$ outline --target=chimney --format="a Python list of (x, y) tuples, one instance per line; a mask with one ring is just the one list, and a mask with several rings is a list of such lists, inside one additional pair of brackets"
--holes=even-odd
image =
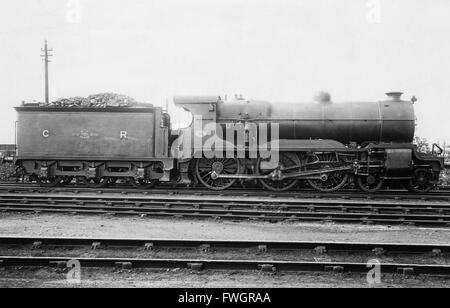
[(385, 94), (393, 101), (401, 102), (399, 101), (401, 101), (401, 97), (403, 94), (403, 92), (389, 92)]

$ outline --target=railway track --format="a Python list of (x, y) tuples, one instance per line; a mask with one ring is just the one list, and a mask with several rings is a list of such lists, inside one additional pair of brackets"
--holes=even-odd
[(442, 202), (413, 202), (397, 201), (357, 200), (337, 199), (333, 200), (311, 199), (248, 197), (244, 199), (237, 197), (216, 196), (162, 195), (136, 196), (123, 195), (119, 196), (106, 196), (76, 195), (72, 196), (49, 194), (34, 194), (0, 193), (0, 211), (27, 212), (71, 213), (76, 214), (104, 214), (149, 217), (179, 217), (245, 220), (332, 222), (378, 224), (403, 224), (446, 227), (450, 226), (450, 204)]
[(399, 200), (442, 201), (450, 201), (450, 190), (446, 189), (433, 191), (423, 195), (415, 194), (402, 190), (386, 190), (371, 194), (363, 193), (358, 190), (348, 189), (330, 193), (322, 193), (309, 189), (294, 190), (287, 192), (282, 192), (276, 193), (262, 190), (261, 188), (251, 187), (244, 189), (231, 189), (224, 191), (217, 192), (202, 188), (191, 188), (180, 186), (159, 186), (150, 190), (145, 190), (139, 189), (129, 186), (115, 186), (107, 188), (89, 188), (80, 186), (66, 187), (44, 188), (34, 184), (8, 183), (0, 183), (0, 192), (49, 193), (89, 193), (104, 194), (108, 193), (115, 194), (168, 194), (172, 195), (177, 194), (190, 194), (210, 196), (229, 196), (252, 197), (258, 196), (267, 197), (311, 198), (321, 198), (325, 199), (334, 198), (362, 199), (385, 200), (395, 199)]
[[(316, 251), (320, 247), (322, 252), (331, 253), (336, 252), (359, 253), (364, 252), (390, 254), (429, 254), (433, 256), (447, 256), (450, 251), (450, 245), (395, 244), (389, 243), (355, 243), (321, 242), (239, 241), (156, 239), (110, 239), (100, 238), (96, 239), (78, 238), (38, 238), (16, 237), (0, 237), (0, 248), (14, 248), (47, 250), (51, 251), (62, 247), (67, 255), (68, 248), (105, 249), (114, 248), (131, 248), (144, 250), (157, 250), (178, 248), (187, 249), (200, 249), (204, 252), (216, 251), (214, 249), (240, 249), (245, 253), (250, 249), (263, 253), (287, 250), (293, 251), (308, 250)], [(52, 256), (15, 256), (0, 256), (0, 266), (4, 267), (29, 266), (66, 268), (69, 261), (74, 260), (79, 261), (82, 267), (110, 267), (122, 269), (149, 268), (183, 268), (193, 270), (257, 270), (265, 272), (286, 271), (321, 271), (367, 273), (368, 269), (367, 263), (347, 262), (338, 261), (334, 262), (266, 260), (248, 260), (189, 258), (185, 259), (163, 258), (101, 258), (95, 257), (87, 258)], [(419, 264), (381, 263), (381, 272), (386, 273), (450, 275), (450, 265), (436, 264)]]
[(184, 239), (134, 238), (136, 239), (108, 238), (80, 238), (58, 237), (10, 237), (4, 236), (0, 238), (0, 247), (19, 247), (27, 249), (52, 249), (56, 247), (65, 248), (85, 248), (89, 249), (112, 248), (129, 248), (149, 250), (180, 248), (187, 249), (198, 249), (212, 251), (216, 249), (253, 249), (259, 252), (264, 252), (282, 250), (315, 250), (319, 247), (323, 247), (327, 253), (338, 252), (348, 252), (355, 253), (381, 251), (386, 254), (426, 254), (430, 253), (442, 255), (445, 254), (450, 254), (450, 244), (384, 243), (343, 242), (325, 241), (274, 241), (226, 240), (194, 239), (188, 240)]
[[(204, 270), (256, 270), (264, 272), (289, 271), (296, 271), (333, 272), (340, 273), (344, 272), (359, 273), (367, 273), (370, 268), (366, 263), (336, 262), (281, 261), (251, 260), (218, 260), (196, 259), (189, 260), (183, 259), (147, 259), (125, 258), (76, 258), (82, 267), (109, 267), (125, 269), (139, 268), (166, 269), (184, 268), (197, 271)], [(382, 273), (397, 273), (409, 275), (450, 275), (450, 266), (446, 265), (426, 264), (408, 264), (384, 263), (380, 267)], [(62, 257), (32, 257), (0, 256), (0, 266), (34, 266), (45, 267), (49, 266), (65, 268), (67, 263), (75, 259)]]

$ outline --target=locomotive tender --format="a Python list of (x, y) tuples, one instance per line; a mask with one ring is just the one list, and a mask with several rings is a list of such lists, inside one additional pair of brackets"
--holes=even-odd
[(119, 179), (129, 181), (137, 187), (150, 188), (160, 182), (200, 183), (205, 187), (215, 190), (222, 190), (246, 181), (257, 181), (265, 188), (274, 191), (284, 191), (293, 188), (300, 181), (305, 181), (316, 190), (327, 192), (338, 190), (352, 181), (364, 192), (374, 192), (380, 189), (386, 181), (401, 181), (407, 189), (420, 193), (427, 192), (437, 184), (440, 172), (444, 169), (444, 158), (440, 156), (442, 150), (434, 144), (432, 154), (421, 153), (413, 143), (415, 127), (414, 101), (403, 101), (399, 92), (387, 93), (388, 100), (373, 102), (333, 103), (329, 94), (321, 92), (317, 95), (314, 101), (306, 104), (286, 104), (240, 99), (222, 101), (220, 97), (174, 97), (176, 105), (202, 118), (201, 133), (205, 139), (203, 128), (210, 123), (225, 128), (239, 124), (245, 127), (255, 124), (277, 125), (279, 131), (278, 146), (278, 159), (273, 163), (266, 157), (250, 155), (250, 139), (256, 137), (248, 130), (243, 148), (237, 144), (224, 143), (226, 149), (232, 153), (245, 152), (244, 157), (221, 155), (215, 157), (194, 155), (200, 150), (195, 143), (181, 145), (191, 147), (192, 156), (180, 158), (174, 155), (174, 148), (179, 148), (178, 141), (198, 135), (194, 122), (187, 129), (171, 130), (170, 116), (158, 107), (134, 108), (130, 107), (84, 108), (20, 106), (16, 108), (18, 114), (16, 163), (30, 178), (45, 186), (52, 186), (77, 180), (90, 187), (103, 187)]

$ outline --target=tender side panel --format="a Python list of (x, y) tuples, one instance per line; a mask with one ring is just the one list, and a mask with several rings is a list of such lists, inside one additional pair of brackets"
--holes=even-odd
[(18, 151), (19, 157), (28, 159), (32, 158), (59, 159), (134, 159), (150, 159), (154, 157), (155, 125), (155, 112), (140, 113), (114, 112), (49, 112), (43, 111), (19, 111), (18, 120)]

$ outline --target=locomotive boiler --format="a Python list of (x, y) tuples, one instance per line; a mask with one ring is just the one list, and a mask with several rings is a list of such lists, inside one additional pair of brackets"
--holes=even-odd
[(415, 128), (415, 118), (413, 105), (412, 101), (404, 101), (400, 100), (401, 93), (388, 93), (389, 99), (384, 101), (374, 102), (333, 103), (329, 94), (325, 93), (318, 93), (314, 102), (297, 104), (289, 103), (270, 103), (263, 101), (255, 101), (237, 100), (233, 102), (220, 102), (217, 106), (217, 117), (219, 122), (236, 121), (242, 120), (246, 121), (279, 123), (280, 131), (279, 135), (281, 139), (329, 139), (338, 141), (344, 144), (349, 144), (353, 142), (360, 144), (370, 142), (412, 142)]

